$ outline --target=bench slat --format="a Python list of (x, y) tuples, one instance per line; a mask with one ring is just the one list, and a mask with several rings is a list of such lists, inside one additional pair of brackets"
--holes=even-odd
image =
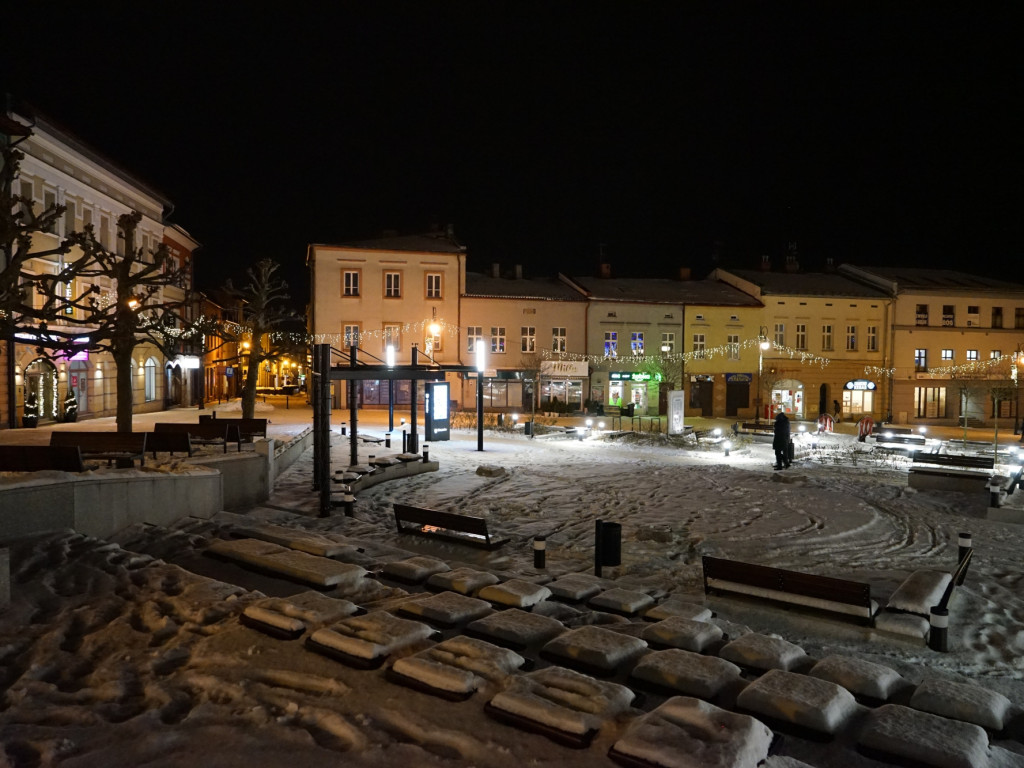
[(95, 432), (73, 431), (55, 431), (51, 433), (50, 445), (55, 447), (76, 446), (80, 449), (83, 458), (107, 459), (111, 461), (124, 459), (139, 460), (140, 466), (144, 466), (147, 432)]
[(912, 459), (915, 464), (923, 463), (947, 467), (959, 467), (985, 469), (991, 469), (995, 466), (993, 457), (975, 456), (964, 456), (949, 454), (918, 454)]
[(75, 446), (11, 445), (0, 445), (0, 471), (23, 472), (50, 470), (73, 472), (84, 472), (87, 468), (84, 464), (80, 448)]
[(461, 542), (493, 549), (505, 543), (509, 539), (493, 540), (488, 530), (486, 519), (482, 518), (445, 512), (396, 503), (393, 506), (398, 533), (410, 533), (447, 538)]

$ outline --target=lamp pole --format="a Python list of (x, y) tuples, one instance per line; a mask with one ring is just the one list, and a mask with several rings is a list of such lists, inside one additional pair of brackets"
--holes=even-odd
[(767, 327), (762, 325), (759, 329), (758, 340), (758, 365), (757, 388), (756, 396), (755, 400), (757, 412), (755, 421), (759, 424), (762, 410), (762, 388), (763, 356), (764, 352), (770, 348), (770, 344), (767, 339)]
[(477, 451), (483, 451), (483, 418), (484, 414), (483, 401), (483, 376), (485, 368), (486, 358), (484, 343), (482, 340), (478, 340), (476, 344), (477, 392)]
[(393, 432), (394, 424), (394, 381), (392, 372), (395, 364), (395, 349), (392, 344), (388, 344), (386, 348), (386, 364), (389, 370), (388, 388), (389, 390), (389, 433)]
[(1011, 375), (1013, 381), (1015, 392), (1014, 415), (1014, 435), (1021, 434), (1021, 430), (1019, 416), (1020, 407), (1019, 386), (1019, 373), (1018, 366), (1024, 364), (1024, 356), (1021, 351), (1021, 344), (1018, 342), (1016, 353), (1014, 354)]

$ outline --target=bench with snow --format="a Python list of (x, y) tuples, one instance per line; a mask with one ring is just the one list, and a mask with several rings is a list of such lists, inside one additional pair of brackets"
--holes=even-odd
[(1014, 492), (1021, 482), (1024, 471), (1024, 464), (1018, 464), (1014, 470), (1013, 466), (1006, 467), (1007, 474), (996, 473), (990, 477), (988, 487), (990, 498), (989, 506), (995, 508), (1001, 507), (1006, 497)]
[(55, 431), (51, 434), (50, 445), (56, 447), (70, 446), (80, 448), (82, 459), (92, 459), (123, 462), (133, 462), (138, 460), (140, 467), (144, 465), (147, 432), (73, 432)]
[(884, 424), (875, 423), (872, 430), (872, 434), (875, 435), (890, 433), (893, 435), (912, 435), (914, 430), (910, 427), (901, 427)]
[(736, 593), (853, 617), (869, 625), (879, 606), (871, 599), (870, 584), (832, 577), (801, 573), (778, 568), (712, 557), (706, 555), (702, 558), (704, 578), (704, 590), (706, 594), (723, 593)]
[(211, 420), (198, 423), (154, 423), (154, 433), (163, 432), (172, 432), (185, 433), (189, 436), (191, 443), (202, 445), (222, 445), (226, 454), (228, 442), (237, 443), (239, 452), (241, 448), (241, 437), (237, 426), (230, 424), (228, 420)]
[(204, 415), (199, 416), (200, 423), (214, 422), (230, 424), (237, 428), (241, 439), (250, 442), (256, 437), (266, 438), (267, 432), (268, 419), (264, 418), (245, 418), (239, 417), (225, 418), (221, 418), (214, 415)]
[(76, 446), (10, 445), (0, 445), (0, 471), (9, 472), (30, 472), (46, 470), (53, 470), (69, 472), (83, 472), (93, 467), (87, 467), (83, 461), (80, 448)]
[(720, 430), (712, 429), (696, 429), (685, 434), (688, 436), (692, 436), (697, 443), (706, 442), (713, 443), (720, 442), (722, 438), (722, 434)]
[(913, 488), (929, 490), (945, 490), (969, 492), (981, 489), (988, 489), (994, 462), (993, 457), (942, 454), (918, 453), (912, 459), (913, 463), (908, 476), (908, 485)]
[(494, 539), (488, 529), (486, 518), (462, 515), (395, 503), (393, 507), (398, 534), (409, 533), (442, 538), (487, 549), (497, 549), (508, 541), (508, 538)]
[(920, 447), (924, 447), (927, 443), (926, 439), (923, 435), (905, 434), (894, 434), (888, 430), (878, 433), (874, 433), (870, 436), (876, 441), (876, 444), (893, 445), (903, 445)]

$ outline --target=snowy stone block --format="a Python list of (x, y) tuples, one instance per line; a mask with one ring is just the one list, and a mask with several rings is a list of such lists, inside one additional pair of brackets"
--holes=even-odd
[(882, 701), (889, 699), (894, 692), (906, 684), (900, 674), (891, 668), (861, 659), (836, 655), (830, 655), (817, 663), (807, 674), (840, 685), (856, 695)]
[(482, 617), (493, 610), (487, 601), (471, 597), (455, 592), (442, 592), (437, 594), (424, 597), (419, 597), (403, 603), (399, 608), (401, 612), (450, 626)]
[(487, 682), (496, 682), (502, 680), (525, 663), (524, 658), (512, 651), (471, 637), (457, 636), (411, 656), (397, 660), (392, 668), (395, 673), (415, 681), (426, 687), (450, 693), (463, 694), (472, 693)]
[(388, 562), (383, 569), (383, 573), (394, 578), (411, 583), (420, 583), (435, 574), (451, 570), (450, 566), (443, 561), (436, 558), (421, 556), (417, 556), (403, 560)]
[(548, 642), (542, 649), (544, 654), (572, 661), (606, 671), (614, 670), (616, 666), (637, 656), (647, 648), (647, 643), (641, 639), (596, 626), (584, 626), (567, 632)]
[(450, 590), (469, 595), (484, 587), (498, 583), (499, 579), (491, 573), (464, 567), (443, 572), (435, 573), (426, 580), (428, 585), (439, 589)]
[(599, 593), (602, 588), (600, 583), (595, 577), (581, 574), (570, 574), (548, 584), (553, 596), (559, 599), (577, 601), (585, 600)]
[(604, 722), (626, 710), (632, 702), (635, 694), (625, 686), (598, 680), (572, 670), (559, 667), (547, 667), (529, 673), (510, 677), (506, 689), (494, 697), (489, 703), (492, 708), (554, 730), (577, 736), (599, 729)]
[(478, 593), (480, 598), (497, 604), (520, 608), (529, 607), (551, 596), (551, 591), (547, 586), (539, 585), (520, 579), (512, 579), (499, 584), (484, 587)]
[(347, 600), (331, 598), (315, 591), (309, 591), (287, 598), (265, 598), (257, 601), (246, 607), (242, 614), (255, 624), (285, 634), (300, 634), (306, 628), (316, 628), (352, 615), (359, 610), (358, 606)]
[(561, 622), (554, 618), (511, 608), (474, 621), (467, 625), (465, 630), (520, 647), (524, 647), (537, 643), (545, 642), (563, 633), (566, 629)]
[(985, 730), (979, 726), (946, 718), (895, 704), (887, 704), (870, 712), (858, 739), (858, 747), (939, 768), (986, 768), (989, 764), (989, 742)]
[(927, 638), (930, 628), (930, 619), (915, 614), (901, 613), (889, 611), (883, 611), (876, 616), (874, 625), (876, 630), (912, 637), (923, 640)]
[(256, 605), (248, 605), (243, 611), (243, 616), (249, 625), (254, 626), (275, 635), (291, 638), (297, 637), (303, 633), (306, 627), (304, 622), (297, 618), (287, 616), (279, 612)]
[(928, 617), (932, 606), (939, 605), (945, 591), (951, 580), (951, 574), (943, 571), (927, 570), (919, 570), (914, 572), (894, 591), (887, 604), (887, 608), (891, 610), (902, 611)]
[(747, 686), (737, 697), (737, 706), (748, 711), (820, 733), (834, 735), (843, 728), (859, 707), (851, 693), (837, 684), (805, 675), (776, 669), (770, 671)]
[(310, 638), (315, 644), (358, 659), (373, 660), (387, 655), (431, 636), (435, 632), (428, 624), (396, 617), (385, 611), (375, 611), (365, 615), (352, 617), (327, 628), (318, 629)]
[(506, 471), (504, 467), (492, 465), (481, 465), (476, 468), (476, 473), (478, 476), (489, 477), (503, 477), (506, 475)]
[(633, 614), (654, 604), (654, 598), (643, 592), (618, 588), (614, 588), (605, 591), (590, 599), (589, 603), (591, 607), (608, 610), (625, 614)]
[(674, 616), (663, 620), (647, 627), (643, 630), (641, 637), (649, 643), (696, 652), (701, 652), (711, 644), (722, 639), (724, 633), (718, 626), (702, 621), (696, 621), (682, 617)]
[(642, 657), (631, 672), (632, 677), (685, 694), (706, 699), (714, 699), (724, 687), (738, 679), (741, 674), (740, 668), (728, 661), (715, 657), (678, 649), (670, 649), (648, 653)]
[(953, 719), (975, 724), (996, 731), (1001, 731), (1005, 726), (1007, 714), (1011, 705), (1009, 699), (1002, 694), (977, 685), (955, 682), (933, 678), (926, 678), (915, 690), (909, 702), (911, 708)]
[(755, 768), (766, 758), (773, 739), (773, 732), (760, 721), (748, 716), (730, 712), (695, 698), (678, 696), (670, 699), (632, 723), (626, 732), (612, 747), (612, 753), (630, 757), (659, 768)]
[(352, 586), (368, 574), (362, 567), (300, 552), (268, 542), (254, 539), (241, 539), (215, 542), (207, 549), (211, 553), (316, 586)]
[(744, 667), (761, 670), (789, 670), (807, 658), (802, 648), (780, 638), (758, 633), (749, 633), (727, 643), (719, 652), (720, 657)]
[(656, 621), (676, 616), (697, 621), (708, 621), (712, 616), (712, 611), (706, 607), (674, 596), (670, 596), (659, 604), (652, 607), (644, 613), (644, 617)]
[(352, 551), (355, 547), (350, 543), (338, 542), (323, 536), (297, 529), (266, 523), (258, 526), (238, 527), (233, 529), (235, 533), (246, 538), (257, 539), (277, 544), (284, 547), (323, 557), (332, 557)]

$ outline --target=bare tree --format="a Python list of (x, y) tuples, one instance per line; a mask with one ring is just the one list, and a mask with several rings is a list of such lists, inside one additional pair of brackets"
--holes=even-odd
[[(257, 263), (254, 269), (247, 270), (248, 282), (238, 289), (230, 281), (223, 287), (226, 293), (242, 302), (242, 325), (234, 330), (236, 340), (249, 345), (245, 354), (248, 359), (248, 367), (242, 390), (242, 415), (246, 418), (254, 417), (259, 370), (260, 366), (294, 353), (294, 345), (282, 331), (290, 324), (299, 319), (299, 315), (285, 304), (290, 298), (287, 292), (287, 283), (274, 275), (280, 265), (271, 260), (265, 259)], [(232, 329), (226, 329), (225, 333), (230, 334)]]

